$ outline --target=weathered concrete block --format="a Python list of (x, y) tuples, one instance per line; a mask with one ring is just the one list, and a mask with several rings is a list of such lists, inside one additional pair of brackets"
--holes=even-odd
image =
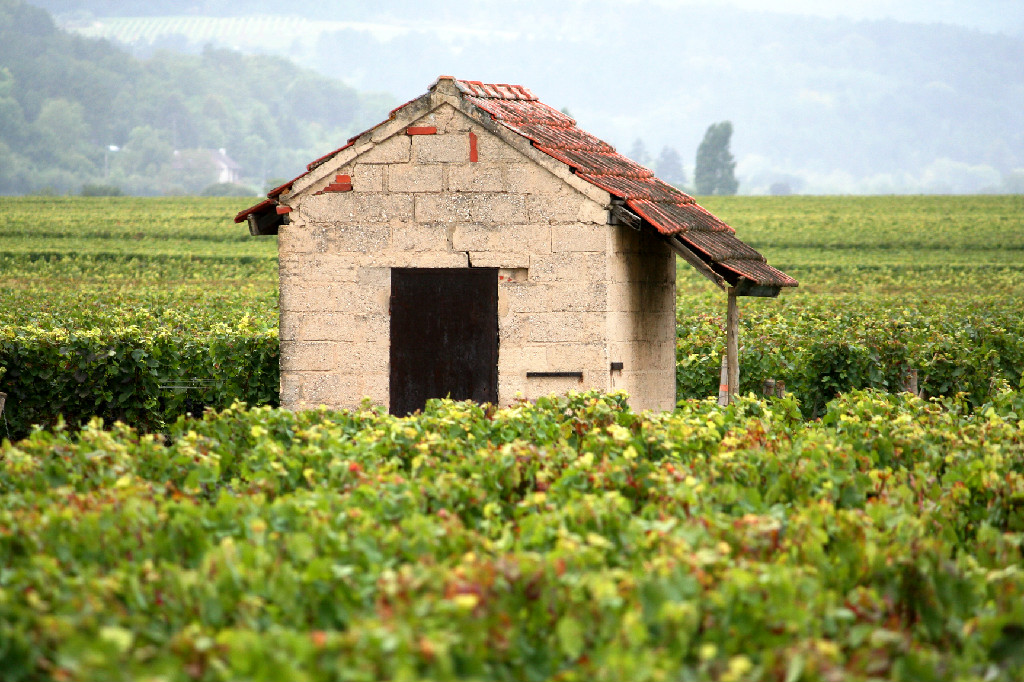
[(391, 268), (387, 267), (373, 266), (365, 266), (357, 269), (357, 281), (360, 286), (369, 289), (384, 289), (390, 295), (391, 279)]
[(333, 348), (334, 369), (364, 374), (387, 372), (389, 361), (389, 348), (387, 344), (366, 342), (338, 343)]
[(641, 337), (643, 332), (638, 330), (639, 318), (631, 312), (611, 311), (607, 312), (607, 332), (609, 340), (614, 341), (622, 341), (630, 343)]
[[(625, 382), (625, 389), (629, 394), (629, 404), (635, 410), (670, 410), (674, 408), (676, 397), (674, 374), (669, 372), (645, 371), (626, 373)], [(623, 381), (617, 378), (616, 383)]]
[(528, 279), (528, 268), (513, 268), (501, 269), (498, 274), (499, 282), (526, 282)]
[(388, 166), (388, 187), (390, 191), (401, 192), (440, 192), (442, 188), (442, 169), (441, 165), (417, 163), (419, 164), (396, 164)]
[(380, 165), (361, 163), (355, 165), (348, 173), (352, 180), (353, 190), (357, 192), (381, 192), (384, 190), (383, 183), (383, 167)]
[(674, 310), (675, 302), (675, 289), (673, 284), (659, 283), (655, 284), (643, 283), (632, 283), (632, 285), (617, 285), (623, 287), (623, 300), (629, 300), (630, 308), (620, 308), (624, 310), (630, 310), (650, 315), (657, 314), (667, 310)]
[(606, 256), (602, 253), (576, 252), (564, 252), (560, 253), (531, 255), (530, 270), (530, 280), (535, 281), (584, 281), (593, 282), (605, 280), (606, 262)]
[(645, 259), (628, 255), (623, 257), (608, 258), (608, 279), (613, 282), (634, 284), (643, 282), (664, 281), (662, 275), (664, 274), (659, 267), (653, 266)]
[(499, 372), (498, 389), (498, 405), (502, 407), (507, 407), (526, 400), (525, 393), (525, 377), (518, 375), (504, 375)]
[(535, 223), (563, 224), (586, 223), (606, 225), (608, 221), (608, 213), (605, 208), (581, 194), (565, 187), (560, 192), (553, 194), (535, 194), (527, 195), (530, 222)]
[(280, 366), (282, 372), (304, 371), (329, 371), (337, 369), (336, 358), (336, 342), (305, 341), (301, 343), (289, 344), (288, 350), (280, 354)]
[(371, 252), (379, 253), (388, 249), (391, 238), (391, 228), (385, 225), (371, 224), (336, 224), (326, 228), (325, 233), (326, 248), (334, 254), (350, 252), (364, 253)]
[(321, 283), (298, 281), (281, 282), (279, 297), (279, 309), (284, 313), (305, 312), (321, 310), (318, 303), (319, 297), (315, 292), (327, 290), (331, 285), (327, 283)]
[(507, 190), (503, 177), (502, 163), (461, 163), (447, 165), (448, 178), (446, 190), (454, 192), (502, 192)]
[(625, 312), (613, 311), (608, 313), (608, 331), (610, 339), (626, 341), (659, 341), (675, 338), (675, 317), (666, 313), (656, 315), (639, 312)]
[(375, 367), (363, 375), (362, 381), (360, 401), (364, 398), (369, 398), (372, 404), (388, 407), (390, 400), (390, 378), (388, 366), (386, 362), (383, 368)]
[(313, 341), (325, 341), (359, 343), (386, 343), (389, 336), (389, 318), (386, 314), (370, 315), (357, 315), (345, 312), (292, 312), (281, 316), (280, 334), (282, 342), (293, 340), (302, 343)]
[(391, 137), (381, 141), (357, 158), (358, 163), (362, 164), (405, 163), (410, 162), (412, 145), (410, 137), (403, 134), (396, 134)]
[(538, 312), (549, 312), (549, 300), (550, 284), (545, 282), (512, 282), (499, 282), (498, 292), (499, 296), (499, 312), (505, 304), (508, 311), (517, 313)]
[(526, 345), (529, 341), (529, 333), (530, 327), (529, 314), (511, 312), (499, 318), (498, 324), (499, 338), (499, 348), (508, 347), (514, 347)]
[(362, 390), (362, 375), (338, 371), (319, 373), (300, 373), (301, 389), (300, 405), (308, 409), (323, 405), (333, 409), (340, 409), (357, 405), (360, 401)]
[(469, 162), (469, 140), (468, 133), (454, 132), (444, 134), (412, 136), (413, 159), (419, 163), (442, 163)]
[(643, 299), (639, 287), (630, 282), (614, 282), (608, 285), (609, 295), (609, 309), (618, 312), (633, 312), (643, 310)]
[(475, 131), (478, 135), (483, 132), (478, 123), (454, 107), (443, 107), (438, 111), (452, 112), (449, 118), (443, 120), (439, 119), (437, 124), (439, 132), (450, 133)]
[(528, 223), (525, 197), (518, 195), (482, 193), (465, 194), (443, 194), (415, 195), (415, 218), (417, 222), (424, 223), (438, 222), (483, 223), (510, 225)]
[(556, 252), (568, 251), (591, 252), (603, 252), (609, 249), (609, 231), (616, 228), (605, 225), (583, 224), (574, 224), (572, 225), (560, 225), (551, 227), (551, 251)]
[(397, 193), (384, 194), (352, 192), (307, 196), (303, 200), (300, 208), (310, 222), (327, 223), (345, 222), (350, 223), (383, 223), (394, 220), (407, 221), (413, 219), (413, 195)]
[(605, 331), (603, 313), (570, 313), (566, 312), (560, 313), (547, 312), (543, 313), (532, 313), (527, 316), (529, 326), (528, 341), (535, 343), (558, 343), (562, 342), (581, 343), (597, 342), (603, 340)]
[(394, 251), (383, 261), (395, 268), (465, 268), (470, 266), (468, 256), (466, 252), (423, 251), (410, 250)]
[(547, 364), (547, 346), (540, 344), (515, 345), (506, 345), (499, 348), (499, 373), (504, 372), (519, 373), (527, 371), (543, 371)]
[(503, 163), (506, 174), (506, 187), (507, 191), (531, 195), (546, 194), (550, 195), (579, 194), (566, 187), (563, 181), (546, 169), (520, 156), (520, 163)]
[(456, 112), (455, 108), (447, 104), (441, 103), (438, 107), (427, 113), (411, 124), (412, 126), (421, 127), (435, 127), (440, 135), (448, 131), (452, 119)]
[(468, 255), (470, 267), (501, 268), (526, 268), (529, 264), (529, 255), (522, 252), (468, 251)]
[(303, 254), (323, 252), (325, 248), (324, 241), (324, 229), (319, 226), (308, 226), (282, 225), (279, 229), (278, 239), (279, 247), (279, 257), (286, 257), (292, 254)]
[(287, 312), (326, 313), (335, 312), (353, 315), (367, 315), (386, 314), (388, 309), (388, 299), (389, 291), (373, 287), (349, 283), (320, 283), (311, 282), (298, 285), (282, 286), (280, 300), (280, 310)]
[(384, 287), (378, 287), (366, 285), (349, 286), (344, 290), (335, 290), (329, 302), (333, 307), (330, 309), (357, 315), (387, 315), (390, 307), (390, 286)]
[(469, 223), (455, 224), (452, 234), (452, 249), (459, 251), (467, 251), (518, 252), (526, 260), (526, 264), (505, 267), (523, 268), (529, 266), (529, 255), (533, 253), (542, 254), (550, 252), (551, 229), (548, 225), (512, 225)]
[(609, 226), (611, 243), (610, 247), (617, 253), (628, 254), (640, 253), (642, 249), (641, 232), (623, 225), (617, 225), (613, 226)]
[(603, 372), (608, 372), (610, 368), (606, 344), (600, 343), (584, 344), (560, 343), (548, 345), (546, 349), (546, 366), (549, 371), (579, 371), (586, 370), (595, 378)]
[(442, 224), (432, 224), (422, 225), (414, 223), (409, 223), (395, 226), (392, 231), (392, 249), (396, 251), (427, 251), (446, 252), (450, 250), (447, 227)]
[(608, 285), (601, 281), (584, 280), (575, 282), (553, 282), (548, 285), (545, 309), (554, 312), (602, 312), (610, 309), (609, 302)]
[(301, 400), (301, 388), (302, 384), (301, 377), (298, 373), (292, 372), (286, 373), (282, 372), (280, 378), (280, 399), (281, 407), (285, 409), (292, 410), (299, 409), (298, 406)]
[(480, 163), (489, 162), (520, 162), (527, 161), (526, 157), (509, 145), (482, 127), (476, 125), (472, 130), (477, 136), (478, 159)]
[[(609, 363), (614, 362), (622, 362), (624, 367), (623, 371), (632, 371), (638, 367), (638, 362), (636, 352), (636, 345), (630, 341), (609, 340), (607, 344)], [(621, 372), (616, 372), (612, 374), (621, 376)]]
[(279, 256), (279, 275), (282, 282), (295, 278), (303, 281), (336, 282), (355, 281), (356, 268), (348, 256), (328, 253), (316, 253), (314, 254), (294, 254), (286, 256)]

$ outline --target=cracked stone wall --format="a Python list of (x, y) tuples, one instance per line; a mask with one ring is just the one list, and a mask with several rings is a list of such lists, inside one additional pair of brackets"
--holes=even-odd
[[(389, 395), (389, 308), (391, 267), (498, 268), (499, 284), (499, 404), (575, 389), (628, 389), (635, 407), (670, 409), (674, 403), (674, 272), (671, 252), (655, 239), (645, 240), (628, 228), (608, 225), (608, 194), (573, 177), (537, 151), (468, 116), (450, 103), (443, 102), (411, 121), (388, 125), (365, 141), (285, 199), (292, 210), (289, 224), (279, 228), (282, 406), (292, 409), (357, 406), (364, 396), (387, 407)], [(527, 378), (527, 372), (583, 372), (583, 378)], [(610, 362), (623, 362), (623, 370), (610, 371)]]

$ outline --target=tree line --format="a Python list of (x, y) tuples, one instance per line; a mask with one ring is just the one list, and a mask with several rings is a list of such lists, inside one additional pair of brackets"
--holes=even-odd
[(693, 186), (690, 186), (678, 151), (673, 147), (665, 145), (656, 159), (652, 160), (642, 139), (636, 138), (627, 156), (642, 165), (651, 166), (658, 178), (676, 187), (701, 195), (734, 195), (738, 192), (739, 183), (735, 176), (736, 163), (730, 150), (730, 143), (733, 130), (731, 121), (722, 121), (709, 126), (697, 150), (694, 171)]
[(106, 41), (82, 38), (59, 30), (47, 12), (18, 0), (0, 0), (0, 194), (76, 193), (89, 186), (142, 195), (199, 193), (217, 183), (217, 170), (210, 151), (223, 149), (240, 167), (242, 184), (255, 194), (269, 178), (296, 172), (306, 163), (381, 118), (392, 103), (389, 96), (360, 93), (338, 81), (297, 67), (285, 58), (247, 55), (209, 48), (196, 56), (162, 52), (142, 62)]
[[(281, 57), (253, 56), (207, 47), (198, 54), (159, 52), (145, 60), (134, 58), (109, 42), (72, 35), (59, 29), (48, 12), (19, 0), (0, 0), (0, 194), (58, 193), (158, 195), (216, 193), (258, 193), (279, 179), (299, 173), (306, 162), (337, 146), (350, 135), (379, 121), (393, 103), (388, 95), (361, 93), (338, 81), (301, 68)], [(665, 181), (698, 194), (736, 194), (735, 163), (728, 149), (732, 128), (728, 121), (710, 126), (698, 151), (691, 189), (678, 151), (667, 145), (652, 163), (657, 175)], [(215, 160), (220, 149), (237, 163), (239, 176), (231, 186), (221, 184)], [(643, 142), (638, 138), (628, 155), (645, 166), (652, 164)]]

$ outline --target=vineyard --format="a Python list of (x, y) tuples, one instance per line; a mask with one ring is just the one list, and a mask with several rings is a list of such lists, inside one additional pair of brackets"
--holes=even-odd
[[(6, 433), (20, 438), (35, 424), (53, 424), (60, 414), (72, 427), (96, 415), (152, 430), (206, 406), (225, 408), (237, 399), (252, 404), (276, 404), (278, 391), (276, 245), (273, 238), (253, 238), (229, 220), (245, 200), (25, 198), (3, 200), (6, 222), (0, 236), (3, 303), (0, 307), (0, 390), (8, 393)], [(708, 208), (739, 228), (741, 236), (802, 283), (776, 300), (746, 299), (741, 307), (741, 390), (758, 393), (766, 379), (781, 380), (800, 402), (805, 417), (816, 417), (839, 392), (863, 387), (897, 392), (907, 370), (917, 370), (923, 396), (952, 396), (963, 392), (971, 405), (983, 404), (1002, 383), (1019, 386), (1024, 358), (1024, 198), (992, 197), (708, 198)], [(719, 360), (724, 350), (724, 298), (684, 264), (679, 267), (677, 385), (679, 398), (701, 398), (717, 393)]]
[[(702, 202), (802, 285), (774, 300), (743, 299), (741, 306), (743, 390), (757, 394), (765, 378), (786, 381), (788, 395), (715, 406), (725, 298), (681, 265), (678, 302), (677, 410), (663, 414), (634, 414), (621, 395), (576, 394), (500, 408), (434, 400), (422, 414), (397, 419), (368, 404), (356, 411), (293, 413), (277, 410), (276, 244), (230, 224), (238, 200), (5, 198), (0, 243), (0, 391), (8, 392), (0, 449), (0, 680), (456, 680), (1019, 680), (1024, 672), (1024, 197), (757, 198), (740, 196)], [(906, 369), (917, 369), (924, 398), (896, 392)]]
[(803, 422), (792, 400), (745, 401), (723, 410), (710, 401), (684, 403), (672, 414), (633, 414), (620, 396), (577, 395), (487, 410), (471, 404), (435, 402), (421, 415), (398, 419), (375, 411), (293, 413), (238, 407), (172, 425), (165, 436), (141, 435), (125, 426), (39, 433), (2, 451), (0, 527), (0, 656), (4, 679), (501, 680), (1014, 680), (1024, 673), (1024, 420), (1024, 394), (1004, 390), (977, 416), (907, 396), (854, 392), (830, 404), (821, 421)]

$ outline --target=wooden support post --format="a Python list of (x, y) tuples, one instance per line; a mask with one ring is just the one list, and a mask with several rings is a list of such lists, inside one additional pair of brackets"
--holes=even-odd
[(911, 368), (905, 368), (903, 372), (901, 390), (918, 396), (918, 370)]
[(721, 359), (720, 370), (720, 379), (718, 399), (718, 405), (725, 408), (729, 403), (728, 369), (727, 355), (723, 355)]
[(739, 338), (737, 291), (735, 287), (730, 287), (728, 291), (727, 326), (727, 352), (729, 397), (730, 403), (739, 393), (739, 380), (740, 376), (739, 365)]

